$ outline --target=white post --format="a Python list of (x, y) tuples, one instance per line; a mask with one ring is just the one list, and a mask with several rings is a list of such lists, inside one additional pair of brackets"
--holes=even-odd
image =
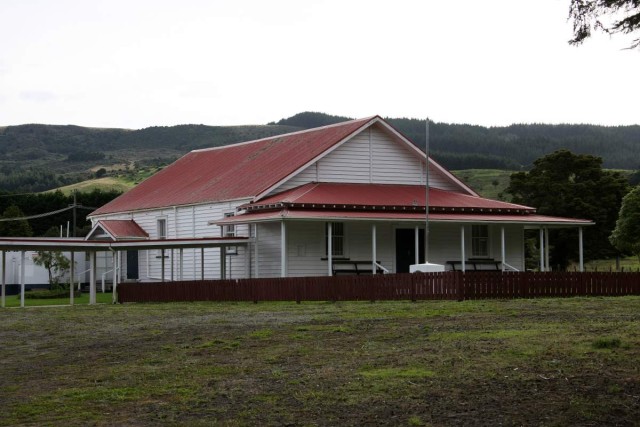
[(90, 287), (89, 304), (96, 304), (96, 251), (89, 251), (90, 271)]
[(281, 223), (281, 277), (287, 277), (287, 268), (286, 257), (287, 253), (286, 226), (284, 219)]
[(219, 249), (220, 251), (219, 260), (220, 266), (219, 264), (220, 274), (220, 280), (222, 280), (226, 279), (226, 247), (222, 245)]
[(173, 283), (174, 279), (174, 250), (172, 247), (170, 250), (170, 260), (171, 264), (170, 269), (170, 279)]
[(415, 227), (414, 236), (414, 247), (415, 253), (414, 260), (414, 264), (419, 264), (419, 227), (417, 226)]
[(252, 244), (248, 243), (247, 244), (244, 248), (244, 263), (245, 269), (244, 278), (251, 278), (251, 267), (252, 263), (251, 258), (251, 245)]
[(2, 251), (2, 274), (1, 287), (2, 285), (1, 292), (1, 306), (4, 308), (6, 305), (6, 251)]
[(254, 246), (255, 248), (255, 277), (259, 279), (259, 253), (258, 232), (258, 225), (254, 223), (254, 236), (255, 242)]
[(579, 227), (579, 268), (580, 272), (583, 272), (584, 270), (583, 248), (583, 231), (582, 227)]
[(376, 261), (377, 263), (377, 239), (376, 226), (374, 223), (372, 226), (372, 274), (376, 274), (377, 270)]
[(113, 261), (112, 260), (113, 266), (112, 294), (113, 293), (115, 288), (117, 285), (117, 255), (116, 251), (113, 251), (112, 255)]
[(74, 251), (71, 251), (70, 254), (70, 305), (74, 305), (74, 293), (75, 291), (74, 286), (75, 264), (75, 255)]
[(333, 263), (332, 254), (332, 223), (328, 221), (327, 226), (327, 248), (328, 270), (328, 276), (332, 276), (333, 274), (333, 270), (332, 261)]
[(25, 306), (25, 251), (21, 251), (21, 256), (20, 277), (21, 292), (20, 301), (20, 306), (23, 307)]
[(184, 271), (183, 262), (184, 260), (183, 255), (183, 248), (180, 248), (179, 253), (179, 276), (181, 281), (184, 280), (183, 273), (184, 275)]
[(114, 273), (112, 291), (112, 302), (114, 305), (117, 301), (117, 294), (118, 278), (120, 263), (120, 252), (116, 251), (114, 251), (114, 270), (113, 268)]
[(501, 228), (501, 252), (502, 272), (506, 271), (505, 270), (506, 257), (505, 238), (505, 229), (503, 225)]
[(462, 271), (464, 272), (466, 271), (465, 252), (465, 228), (463, 224), (461, 227), (461, 261)]
[(545, 271), (544, 266), (544, 248), (545, 244), (544, 239), (544, 232), (543, 228), (539, 228), (539, 238), (540, 244), (539, 251), (540, 263), (539, 261), (540, 267), (540, 271), (543, 272)]
[(549, 232), (547, 227), (545, 227), (545, 262), (546, 266), (545, 267), (545, 271), (551, 271), (550, 267), (549, 256), (549, 246), (550, 248), (549, 241)]
[(163, 247), (161, 250), (161, 282), (165, 282), (165, 250)]
[(204, 281), (205, 276), (205, 272), (204, 255), (204, 247), (202, 247), (201, 250), (201, 280)]

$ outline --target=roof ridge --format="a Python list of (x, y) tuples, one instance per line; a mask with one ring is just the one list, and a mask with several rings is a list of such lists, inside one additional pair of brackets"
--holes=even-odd
[(241, 142), (214, 147), (196, 149), (189, 152), (194, 153), (211, 151), (235, 147), (245, 145), (266, 141), (277, 138), (286, 137), (311, 132), (324, 130), (330, 128), (349, 125), (359, 121), (365, 122), (370, 121), (376, 118), (380, 118), (379, 114), (359, 119), (354, 119), (346, 121), (323, 126), (313, 128), (305, 129), (298, 131), (275, 135), (254, 140)]

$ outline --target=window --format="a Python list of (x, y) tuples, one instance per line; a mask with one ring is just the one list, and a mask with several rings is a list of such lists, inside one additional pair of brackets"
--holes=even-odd
[[(332, 227), (332, 256), (336, 256), (340, 257), (345, 255), (344, 244), (344, 223), (333, 222), (331, 223)], [(325, 255), (328, 255), (327, 251), (328, 245), (328, 227), (329, 223), (325, 223)]]
[(167, 237), (167, 222), (166, 218), (162, 218), (157, 220), (157, 233), (158, 239), (166, 239)]
[(472, 257), (489, 257), (489, 234), (488, 225), (472, 225)]
[[(230, 238), (236, 237), (236, 229), (234, 224), (231, 224), (222, 226), (222, 236)], [(237, 255), (237, 246), (226, 246), (226, 255)], [(226, 218), (232, 217), (236, 214), (233, 212), (229, 212), (224, 214), (225, 219)]]

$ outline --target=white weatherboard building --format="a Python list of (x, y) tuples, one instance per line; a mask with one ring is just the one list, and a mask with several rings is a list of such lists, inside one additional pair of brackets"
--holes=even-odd
[[(90, 215), (94, 227), (88, 240), (162, 240), (179, 242), (185, 239), (218, 237), (220, 247), (132, 250), (116, 253), (120, 279), (145, 281), (294, 276), (394, 272), (408, 272), (411, 264), (424, 261), (426, 154), (380, 117), (376, 116), (299, 132), (221, 147), (193, 151)], [(581, 227), (592, 223), (586, 220), (536, 215), (534, 208), (479, 197), (475, 192), (434, 161), (429, 158), (429, 262), (447, 265), (448, 269), (524, 270), (524, 229), (539, 228), (541, 241), (541, 270), (548, 269), (548, 252), (544, 249), (549, 227)]]

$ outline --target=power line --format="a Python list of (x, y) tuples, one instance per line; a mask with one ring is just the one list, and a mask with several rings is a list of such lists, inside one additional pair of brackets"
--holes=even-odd
[(18, 221), (25, 220), (40, 218), (57, 214), (67, 211), (74, 208), (74, 204), (70, 206), (62, 209), (41, 214), (12, 218), (0, 218), (0, 222)]

